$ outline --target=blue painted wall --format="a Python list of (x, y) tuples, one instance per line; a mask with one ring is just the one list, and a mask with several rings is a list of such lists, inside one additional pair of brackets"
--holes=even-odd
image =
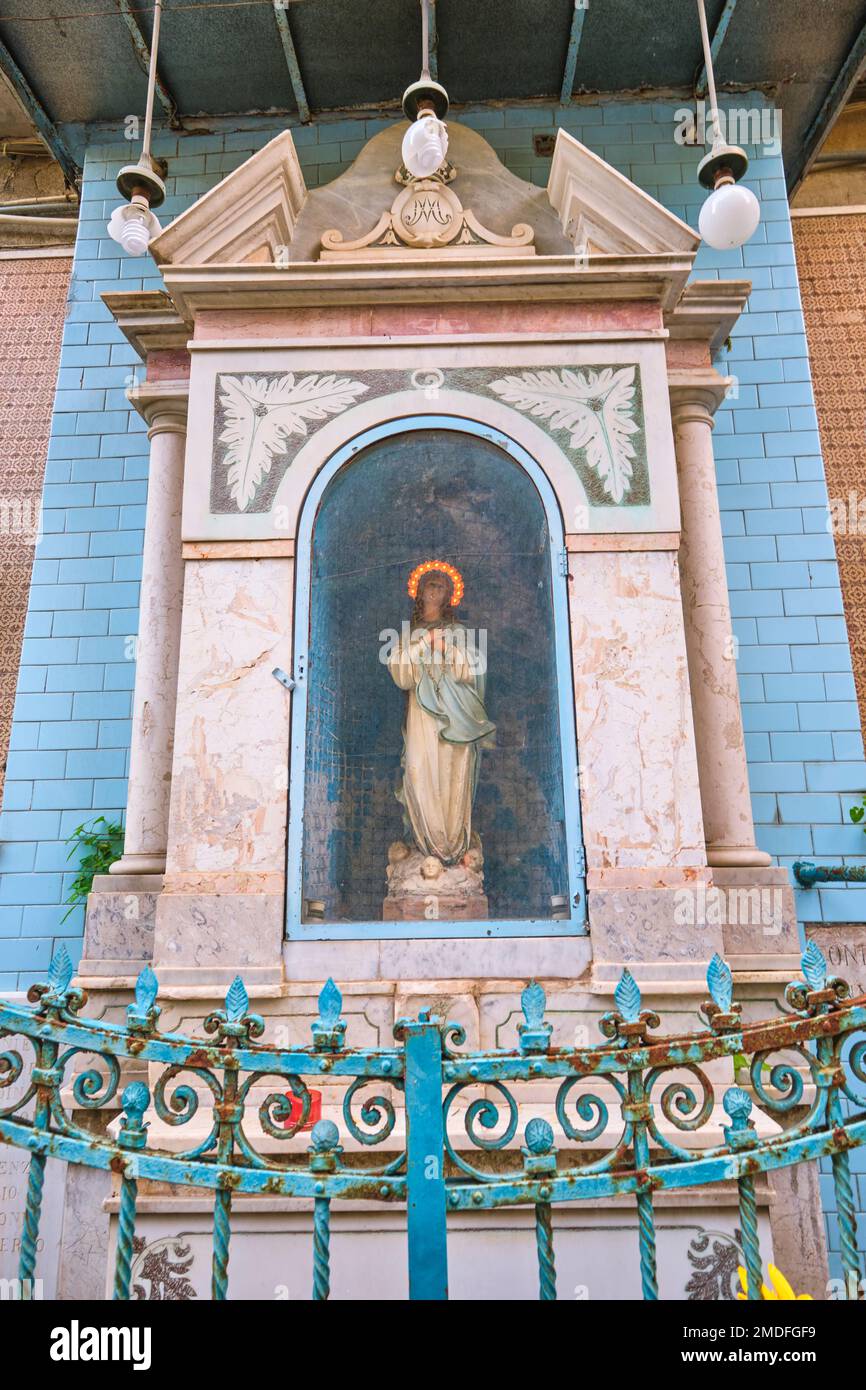
[[(142, 422), (124, 398), (138, 362), (99, 299), (103, 290), (159, 287), (152, 263), (124, 258), (105, 232), (105, 221), (117, 202), (113, 174), (131, 155), (118, 131), (94, 126), (65, 132), (86, 156), (84, 191), (45, 483), (43, 539), (37, 549), (0, 833), (0, 990), (25, 987), (44, 971), (57, 937), (64, 937), (74, 955), (80, 949), (81, 909), (62, 921), (69, 880), (64, 841), (74, 826), (95, 814), (119, 815), (124, 805), (133, 665), (130, 638), (136, 632), (139, 565), (146, 489), (147, 443)], [(719, 413), (715, 443), (759, 843), (787, 865), (797, 858), (863, 854), (862, 831), (847, 825), (847, 808), (866, 784), (857, 707), (832, 540), (826, 529), (826, 495), (781, 160), (772, 149), (753, 148), (748, 180), (762, 201), (763, 220), (753, 240), (739, 252), (699, 254), (697, 275), (752, 279), (752, 299), (719, 366), (738, 377), (738, 396)], [(674, 140), (678, 103), (609, 101), (561, 109), (531, 105), (453, 113), (482, 132), (516, 173), (544, 185), (550, 162), (533, 154), (533, 136), (563, 126), (693, 225), (704, 196), (694, 177), (699, 152)], [(169, 159), (168, 199), (160, 215), (165, 224), (282, 128), (271, 120), (213, 121), (211, 134), (159, 134), (155, 150)], [(337, 176), (384, 121), (359, 118), (322, 121), (294, 132), (304, 172), (311, 187)], [(808, 920), (862, 920), (866, 897), (843, 887), (801, 893), (802, 912)]]

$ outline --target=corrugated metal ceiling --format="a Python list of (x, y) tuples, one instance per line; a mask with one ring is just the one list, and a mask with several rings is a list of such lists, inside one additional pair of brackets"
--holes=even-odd
[[(0, 39), (14, 55), (54, 122), (121, 119), (142, 109), (146, 83), (117, 0), (0, 0)], [(159, 69), (183, 116), (297, 110), (270, 0), (164, 0)], [(717, 64), (719, 85), (778, 87), (783, 116), (783, 145), (789, 167), (796, 163), (803, 139), (866, 21), (866, 0), (738, 0)], [(575, 0), (437, 0), (439, 75), (455, 103), (559, 97)], [(418, 75), (420, 48), (419, 0), (288, 0), (287, 10), (309, 103), (314, 112), (397, 103), (404, 87)], [(694, 0), (588, 0), (573, 92), (690, 91), (702, 66)], [(152, 0), (130, 0), (146, 39), (152, 30)], [(711, 32), (721, 15), (726, 0), (706, 0)]]

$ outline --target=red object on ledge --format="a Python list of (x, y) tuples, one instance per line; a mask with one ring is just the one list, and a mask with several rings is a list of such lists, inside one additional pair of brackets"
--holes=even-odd
[[(309, 1088), (309, 1092), (311, 1099), (310, 1111), (307, 1120), (300, 1128), (299, 1132), (311, 1129), (316, 1122), (321, 1119), (322, 1095), (320, 1091)], [(283, 1121), (283, 1128), (291, 1128), (296, 1124), (302, 1112), (303, 1106), (302, 1098), (294, 1095), (291, 1091), (285, 1094), (291, 1105), (291, 1112), (288, 1118)]]

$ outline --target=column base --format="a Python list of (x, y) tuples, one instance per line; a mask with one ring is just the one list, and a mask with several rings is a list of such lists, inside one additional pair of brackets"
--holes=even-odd
[(277, 985), (284, 979), (282, 953), (285, 917), (283, 893), (173, 893), (167, 888), (158, 899), (154, 945), (154, 967), (161, 985), (182, 986), (196, 985), (223, 989), (239, 974), (246, 984)]
[(164, 852), (160, 854), (134, 853), (124, 853), (122, 857), (109, 867), (108, 873), (113, 876), (136, 875), (164, 875), (166, 866), (166, 857)]
[(732, 845), (708, 843), (706, 847), (707, 862), (710, 867), (732, 868), (763, 867), (770, 867), (773, 861), (769, 854), (760, 850), (754, 845)]

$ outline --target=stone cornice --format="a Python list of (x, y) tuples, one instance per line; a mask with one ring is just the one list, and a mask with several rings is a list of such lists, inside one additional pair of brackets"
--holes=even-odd
[(665, 323), (672, 339), (699, 341), (707, 345), (711, 356), (719, 350), (729, 336), (746, 303), (751, 290), (751, 282), (747, 280), (728, 281), (724, 280), (694, 281), (686, 286), (678, 302), (666, 315)]
[(384, 303), (401, 304), (459, 301), (470, 295), (474, 301), (626, 300), (650, 301), (671, 310), (684, 291), (692, 257), (675, 252), (644, 255), (592, 255), (586, 265), (569, 256), (498, 257), (494, 255), (465, 260), (416, 252), (381, 266), (363, 262), (301, 262), (283, 266), (262, 264), (228, 265), (177, 265), (163, 268), (165, 284), (180, 316), (191, 321), (201, 309), (235, 308), (261, 310), (332, 304)]
[(179, 314), (168, 294), (164, 290), (150, 291), (106, 292), (101, 296), (124, 335), (143, 360), (151, 351), (185, 349), (191, 333), (191, 325)]

